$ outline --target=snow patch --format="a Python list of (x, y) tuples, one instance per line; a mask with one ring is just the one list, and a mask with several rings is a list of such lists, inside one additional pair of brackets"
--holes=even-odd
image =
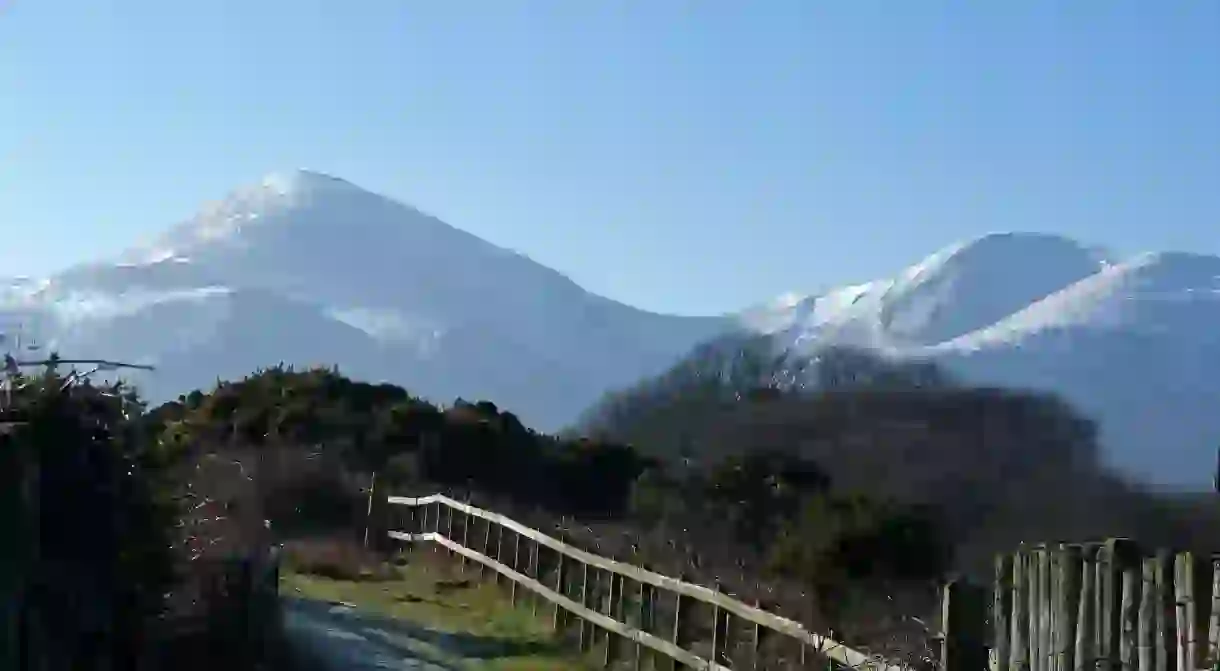
[(70, 326), (79, 322), (133, 315), (150, 306), (175, 301), (201, 301), (215, 296), (231, 294), (231, 290), (227, 287), (210, 286), (182, 290), (160, 291), (141, 289), (117, 293), (82, 291), (70, 291), (58, 296), (48, 306), (53, 317), (63, 326)]
[(358, 329), (384, 343), (407, 344), (417, 347), (422, 354), (432, 353), (439, 343), (444, 331), (439, 325), (430, 320), (419, 318), (411, 318), (396, 310), (383, 308), (359, 307), (330, 308), (324, 312), (331, 318)]

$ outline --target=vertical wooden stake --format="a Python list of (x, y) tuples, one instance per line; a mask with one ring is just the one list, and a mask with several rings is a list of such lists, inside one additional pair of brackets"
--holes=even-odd
[[(563, 596), (567, 596), (565, 586), (565, 555), (562, 553), (557, 553), (556, 577), (555, 582), (555, 592)], [(561, 630), (565, 623), (565, 610), (557, 603), (553, 606), (552, 625), (552, 629), (557, 632)]]
[[(502, 554), (503, 537), (505, 529), (503, 525), (497, 523), (496, 543), (495, 558), (498, 563), (503, 563)], [(497, 570), (492, 572), (493, 583), (498, 585), (500, 581), (500, 574)]]
[(1028, 572), (1029, 590), (1028, 618), (1029, 656), (1029, 671), (1044, 671), (1043, 666), (1044, 652), (1042, 645), (1041, 629), (1043, 592), (1040, 576), (1040, 566), (1045, 549), (1034, 549), (1029, 556)]
[(435, 503), (436, 509), (434, 520), (435, 528), (432, 530), (439, 535), (441, 533), (442, 525), (441, 519), (443, 512), (443, 504), (438, 501)]
[(1155, 559), (1144, 559), (1141, 563), (1141, 586), (1138, 610), (1137, 637), (1137, 671), (1153, 671), (1155, 663), (1155, 649), (1156, 633), (1155, 610), (1157, 602), (1156, 582), (1155, 578), (1156, 564)]
[[(578, 648), (581, 653), (587, 652), (590, 646), (590, 639), (592, 632), (592, 625), (583, 617), (578, 617)], [(581, 574), (580, 581), (579, 602), (584, 608), (589, 608), (591, 599), (588, 580), (589, 576), (589, 567), (587, 563), (581, 562)]]
[(1117, 671), (1121, 668), (1120, 649), (1122, 638), (1122, 573), (1125, 567), (1132, 565), (1133, 558), (1138, 556), (1138, 548), (1128, 539), (1115, 538), (1107, 540), (1100, 554), (1098, 564), (1102, 571), (1102, 578), (1099, 582), (1098, 587), (1102, 594), (1102, 608), (1099, 612), (1099, 630), (1101, 641), (1101, 647), (1098, 654), (1101, 659), (1105, 660), (1106, 668)]
[[(643, 631), (647, 631), (646, 615), (647, 611), (646, 600), (646, 590), (644, 582), (637, 582), (637, 587), (636, 594), (638, 600), (636, 604), (636, 628)], [(638, 642), (635, 643), (635, 650), (634, 667), (636, 671), (641, 671), (643, 659), (643, 646)]]
[(1125, 563), (1121, 567), (1120, 625), (1118, 650), (1119, 661), (1121, 668), (1128, 671), (1135, 668), (1138, 663), (1137, 641), (1139, 632), (1138, 609), (1141, 602), (1140, 588), (1141, 584), (1141, 567)]
[[(480, 551), (480, 553), (486, 556), (490, 548), (490, 539), (492, 523), (490, 519), (485, 519), (485, 531)], [(480, 561), (478, 568), (478, 576), (480, 580), (483, 578), (484, 572), (484, 564)]]
[[(462, 518), (462, 537), (461, 544), (464, 548), (468, 548), (469, 534), (469, 528), (473, 517), (469, 514), (463, 511)], [(460, 559), (460, 569), (463, 574), (465, 573), (467, 564), (467, 557), (463, 554)]]
[[(686, 649), (687, 639), (685, 620), (688, 616), (685, 606), (686, 606), (683, 596), (679, 593), (675, 593), (675, 602), (671, 641), (673, 645), (684, 650)], [(666, 656), (666, 665), (672, 671), (678, 668), (676, 661)], [(686, 582), (687, 577), (684, 571), (679, 574), (679, 581)]]
[(1096, 547), (1086, 546), (1082, 551), (1082, 564), (1080, 570), (1080, 596), (1077, 612), (1077, 628), (1075, 640), (1074, 663), (1073, 671), (1090, 671), (1094, 668), (1096, 652), (1096, 593)]
[[(723, 634), (721, 631), (722, 612), (718, 604), (712, 603), (712, 633), (710, 661), (715, 664), (719, 664), (721, 659), (721, 654), (724, 641)], [(713, 591), (717, 595), (721, 594), (722, 588), (719, 579), (716, 579), (713, 585)]]
[(975, 671), (988, 667), (988, 652), (985, 641), (986, 599), (983, 589), (953, 579), (942, 589), (941, 622), (943, 636), (939, 667), (940, 671)]
[(1063, 565), (1065, 553), (1065, 547), (1061, 544), (1057, 544), (1050, 550), (1050, 590), (1051, 598), (1048, 604), (1049, 610), (1049, 642), (1051, 653), (1048, 660), (1048, 668), (1052, 671), (1066, 671), (1062, 666), (1064, 659), (1062, 620), (1063, 612), (1066, 606), (1065, 599)]
[(1220, 557), (1213, 555), (1211, 559), (1211, 580), (1212, 584), (1211, 597), (1211, 606), (1209, 614), (1208, 631), (1208, 647), (1206, 655), (1206, 668), (1213, 669), (1220, 665)]
[(1194, 599), (1194, 560), (1190, 552), (1176, 554), (1174, 569), (1175, 612), (1177, 629), (1177, 669), (1195, 671), (1198, 667), (1194, 664), (1197, 656), (1196, 627), (1196, 611)]
[[(531, 546), (531, 555), (530, 564), (527, 568), (527, 575), (536, 580), (540, 580), (540, 569), (539, 565), (540, 553), (540, 544), (535, 540)], [(537, 613), (539, 598), (531, 591), (528, 596), (531, 602), (531, 614), (536, 617)]]
[[(520, 539), (520, 534), (514, 532), (513, 553), (513, 557), (511, 567), (514, 571), (518, 571), (519, 561)], [(510, 604), (515, 607), (517, 604), (517, 581), (510, 579)]]
[(363, 543), (363, 547), (367, 550), (369, 546), (370, 527), (372, 526), (372, 519), (373, 505), (376, 483), (376, 470), (371, 475), (368, 491), (366, 516)]
[[(757, 671), (759, 667), (759, 663), (762, 629), (756, 621), (751, 627), (751, 648), (750, 667), (752, 671)], [(761, 609), (761, 604), (756, 598), (753, 604), (756, 609)]]
[[(618, 615), (621, 611), (621, 597), (622, 587), (621, 578), (617, 573), (606, 571), (608, 586), (608, 590), (606, 606), (606, 616), (616, 620), (620, 619)], [(609, 667), (617, 658), (618, 641), (615, 634), (606, 629), (605, 638), (606, 644), (603, 661), (603, 666)]]
[(1177, 671), (1176, 648), (1176, 624), (1173, 581), (1173, 555), (1166, 550), (1159, 550), (1153, 561), (1153, 588), (1156, 593), (1156, 603), (1154, 609), (1155, 635), (1154, 647), (1155, 651), (1153, 664), (1155, 671)]
[(1029, 556), (1022, 547), (1012, 558), (1012, 605), (1010, 643), (1010, 654), (1007, 661), (1009, 671), (1027, 671), (1029, 667), (1029, 629), (1028, 610), (1030, 599), (1029, 593), (1030, 589)]
[(1010, 649), (1012, 597), (1012, 574), (1013, 556), (1009, 554), (1001, 554), (996, 556), (994, 563), (992, 610), (991, 617), (993, 628), (993, 671), (1005, 671), (1010, 657)]
[(1082, 573), (1083, 567), (1082, 550), (1081, 546), (1065, 546), (1059, 552), (1058, 578), (1060, 593), (1056, 619), (1057, 629), (1057, 646), (1059, 653), (1057, 664), (1060, 671), (1074, 671), (1077, 636)]

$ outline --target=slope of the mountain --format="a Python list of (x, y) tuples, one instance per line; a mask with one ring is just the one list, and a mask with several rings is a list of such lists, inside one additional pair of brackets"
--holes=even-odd
[(946, 248), (891, 278), (837, 289), (813, 296), (789, 296), (743, 313), (747, 328), (772, 335), (776, 348), (802, 360), (830, 346), (856, 346), (890, 358), (934, 360), (962, 381), (1055, 391), (1099, 422), (1103, 453), (1113, 465), (1130, 475), (1159, 485), (1208, 487), (1220, 439), (1220, 378), (1214, 371), (1220, 352), (1220, 257), (1183, 253), (1153, 253), (1117, 261), (1067, 238), (1037, 234), (993, 234)]
[(232, 194), (150, 242), (125, 252), (115, 262), (83, 264), (46, 279), (17, 281), (0, 293), (0, 327), (23, 332), (62, 352), (154, 363), (158, 371), (135, 379), (154, 401), (274, 364), (336, 364), (355, 377), (401, 383), (414, 392), (446, 403), (455, 397), (486, 398), (512, 408), (528, 423), (547, 429), (562, 425), (608, 387), (625, 385), (664, 368), (694, 344), (726, 328), (728, 319), (673, 317), (644, 312), (585, 291), (563, 275), (406, 206), (324, 174), (299, 171), (272, 176)]

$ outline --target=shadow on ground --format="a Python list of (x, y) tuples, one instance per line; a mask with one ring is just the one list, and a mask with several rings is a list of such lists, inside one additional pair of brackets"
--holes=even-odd
[(282, 598), (286, 632), (294, 645), (305, 649), (330, 668), (357, 671), (368, 669), (437, 669), (445, 671), (463, 671), (459, 660), (484, 660), (551, 653), (560, 649), (557, 644), (542, 642), (525, 642), (459, 633), (442, 632), (409, 622), (378, 615), (327, 602), (289, 598)]

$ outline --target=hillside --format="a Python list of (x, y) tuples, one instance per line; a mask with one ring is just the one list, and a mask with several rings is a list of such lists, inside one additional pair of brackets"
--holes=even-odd
[[(574, 434), (586, 433), (603, 441), (628, 443), (676, 468), (696, 468), (741, 454), (783, 453), (817, 464), (838, 492), (863, 492), (871, 497), (934, 510), (952, 542), (959, 567), (985, 572), (993, 552), (1036, 539), (1091, 539), (1126, 535), (1153, 544), (1209, 546), (1215, 523), (1213, 494), (1167, 496), (1113, 472), (1103, 461), (1096, 424), (1061, 399), (1046, 394), (962, 384), (930, 363), (902, 363), (847, 349), (825, 350), (816, 362), (797, 372), (770, 353), (766, 337), (720, 340), (659, 377), (610, 396), (584, 417)], [(813, 384), (803, 390), (781, 383), (794, 372)]]
[(773, 350), (796, 365), (828, 347), (850, 346), (898, 361), (933, 361), (959, 380), (979, 384), (1056, 392), (1098, 424), (1104, 460), (1131, 477), (1154, 484), (1191, 488), (1209, 487), (1220, 436), (1220, 381), (1209, 366), (1220, 359), (1220, 342), (1213, 336), (1220, 326), (1220, 258), (1186, 253), (1152, 253), (1119, 260), (1070, 239), (1052, 235), (1008, 233), (988, 235), (940, 250), (888, 279), (838, 288), (812, 296), (793, 296), (746, 311), (742, 317), (751, 331), (771, 336)]

